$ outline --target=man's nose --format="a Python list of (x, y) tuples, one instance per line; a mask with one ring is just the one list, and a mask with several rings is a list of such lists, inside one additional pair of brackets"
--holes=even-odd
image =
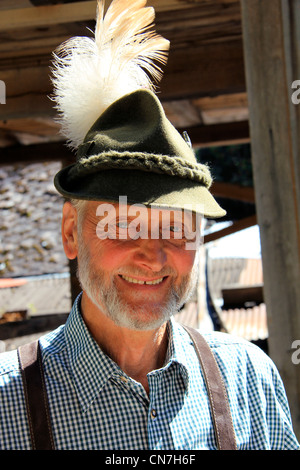
[(164, 246), (163, 240), (159, 239), (147, 239), (143, 240), (140, 240), (140, 244), (139, 249), (136, 254), (136, 260), (139, 265), (144, 268), (153, 271), (157, 272), (161, 271), (166, 264), (167, 260), (167, 255), (165, 251)]

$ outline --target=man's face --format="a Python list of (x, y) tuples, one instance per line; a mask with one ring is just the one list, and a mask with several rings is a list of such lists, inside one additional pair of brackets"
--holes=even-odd
[(160, 326), (179, 310), (193, 292), (198, 279), (198, 258), (196, 249), (187, 249), (187, 237), (191, 230), (195, 230), (195, 217), (190, 213), (184, 217), (181, 211), (162, 211), (158, 209), (149, 208), (133, 213), (132, 206), (94, 202), (88, 202), (78, 229), (78, 275), (83, 290), (93, 303), (106, 315), (120, 326), (132, 329), (151, 330)]

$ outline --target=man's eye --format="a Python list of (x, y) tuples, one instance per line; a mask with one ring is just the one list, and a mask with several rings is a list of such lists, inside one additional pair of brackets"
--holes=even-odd
[(116, 225), (119, 228), (123, 229), (127, 229), (128, 227), (128, 223), (125, 221), (119, 221), (121, 222), (117, 222)]
[(182, 226), (170, 226), (170, 231), (176, 233), (181, 233), (182, 231)]

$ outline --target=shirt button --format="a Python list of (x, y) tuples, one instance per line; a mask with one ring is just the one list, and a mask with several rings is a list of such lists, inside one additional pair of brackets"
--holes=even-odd
[(120, 380), (126, 383), (128, 382), (128, 379), (124, 376), (120, 376)]
[(155, 419), (157, 417), (157, 413), (155, 409), (152, 409), (150, 414), (152, 419)]

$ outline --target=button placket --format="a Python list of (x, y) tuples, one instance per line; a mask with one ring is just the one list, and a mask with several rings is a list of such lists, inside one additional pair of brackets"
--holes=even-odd
[(157, 419), (158, 415), (158, 406), (155, 406), (155, 404), (159, 388), (159, 385), (162, 378), (160, 371), (156, 371), (149, 374), (148, 375), (148, 381), (150, 389), (150, 401), (149, 408), (150, 412), (149, 415), (151, 419), (151, 422), (153, 422)]
[(122, 375), (121, 374), (120, 379), (121, 381), (125, 383), (128, 383), (128, 378)]

